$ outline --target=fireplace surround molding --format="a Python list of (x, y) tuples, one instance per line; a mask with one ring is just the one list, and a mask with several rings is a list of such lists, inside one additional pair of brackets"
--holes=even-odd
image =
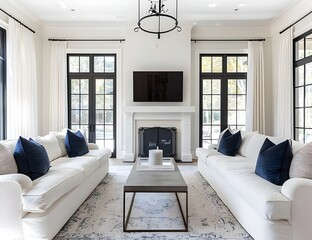
[(129, 106), (124, 108), (125, 120), (125, 137), (126, 151), (124, 155), (124, 162), (134, 162), (136, 157), (135, 150), (136, 152), (136, 147), (137, 121), (151, 120), (156, 121), (169, 121), (173, 120), (176, 121), (180, 121), (181, 131), (180, 138), (180, 146), (179, 148), (181, 152), (179, 154), (182, 162), (192, 162), (191, 143), (191, 118), (195, 111), (195, 106)]

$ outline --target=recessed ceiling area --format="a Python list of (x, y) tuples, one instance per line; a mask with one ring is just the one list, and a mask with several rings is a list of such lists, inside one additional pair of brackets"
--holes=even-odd
[[(10, 2), (32, 17), (37, 21), (42, 22), (43, 25), (49, 24), (70, 23), (104, 23), (114, 22), (114, 25), (126, 25), (137, 21), (138, 0), (41, 0), (11, 0)], [(277, 17), (290, 8), (299, 0), (178, 0), (178, 4), (179, 22), (189, 22), (200, 25), (228, 26), (235, 25), (264, 25), (268, 23), (273, 19)], [(140, 0), (148, 5), (150, 0)], [(169, 5), (173, 0), (166, 0), (165, 3)]]

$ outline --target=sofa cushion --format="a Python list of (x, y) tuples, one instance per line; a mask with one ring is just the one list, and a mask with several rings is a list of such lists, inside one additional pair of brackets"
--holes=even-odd
[(290, 173), (289, 171), (290, 178), (307, 178), (312, 179), (312, 142), (308, 144), (307, 144), (294, 154), (291, 164), (290, 169)]
[(270, 182), (277, 185), (282, 185), (289, 177), (289, 170), (292, 158), (293, 157), (291, 148), (288, 140), (276, 145), (268, 139), (266, 139), (263, 144), (260, 150), (256, 166), (256, 171), (255, 169), (256, 174)]
[(249, 144), (249, 140), (250, 141), (252, 136), (258, 132), (251, 132), (241, 131), (242, 142), (238, 152), (239, 155), (246, 156), (246, 152)]
[(107, 148), (102, 148), (98, 149), (95, 149), (89, 150), (89, 152), (83, 156), (100, 157), (100, 159), (101, 167), (111, 156), (111, 150)]
[(81, 156), (87, 153), (88, 153), (88, 147), (85, 139), (83, 135), (79, 130), (75, 133), (69, 130), (68, 129), (65, 138), (65, 144), (68, 156), (71, 157)]
[(207, 162), (214, 163), (214, 166), (210, 166), (232, 189), (261, 216), (264, 218), (272, 220), (279, 220), (290, 219), (290, 202), (281, 192), (281, 187), (269, 182), (255, 174), (254, 170), (255, 168), (255, 162), (245, 157), (238, 156), (234, 157), (236, 158), (225, 156), (212, 156), (207, 158)]
[(33, 140), (32, 139), (28, 140), (20, 136), (17, 142), (14, 153), (14, 157), (16, 161), (18, 168), (18, 172), (24, 174), (28, 176), (33, 180), (38, 178), (42, 176), (48, 172), (50, 165), (49, 159), (46, 151), (44, 147), (38, 143)]
[(24, 211), (37, 213), (44, 212), (55, 202), (61, 197), (79, 185), (84, 181), (84, 174), (80, 170), (74, 169), (56, 169), (56, 170), (52, 168), (48, 173), (41, 177), (33, 181), (33, 187), (26, 192), (23, 196), (23, 207)]
[(9, 149), (7, 149), (4, 145), (0, 144), (0, 175), (2, 174), (6, 174), (17, 173), (18, 170), (17, 167), (15, 160), (12, 154)]
[(49, 160), (52, 161), (62, 156), (62, 152), (60, 147), (59, 146), (58, 141), (55, 135), (51, 134), (41, 137), (39, 135), (38, 137), (34, 137), (33, 139), (40, 144), (45, 148), (49, 157)]
[(87, 156), (83, 155), (85, 156), (80, 156), (72, 158), (67, 157), (63, 157), (51, 162), (51, 167), (56, 170), (67, 169), (75, 169), (83, 173), (86, 179), (88, 177), (99, 168), (101, 164), (100, 160), (101, 156)]
[(227, 129), (223, 135), (220, 141), (220, 144), (218, 150), (221, 153), (228, 156), (235, 156), (237, 153), (239, 149), (241, 142), (241, 135), (240, 131), (237, 132), (233, 134), (228, 130)]

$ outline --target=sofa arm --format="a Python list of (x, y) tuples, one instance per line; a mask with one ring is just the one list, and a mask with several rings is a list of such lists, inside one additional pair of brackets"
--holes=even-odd
[(91, 150), (98, 150), (99, 148), (97, 144), (93, 143), (88, 143), (88, 149)]
[(199, 158), (205, 158), (210, 155), (211, 155), (212, 152), (215, 152), (215, 148), (217, 147), (217, 144), (210, 144), (207, 149), (205, 148), (196, 148), (196, 156)]
[(293, 229), (293, 239), (310, 239), (312, 232), (312, 203), (311, 205), (312, 199), (312, 179), (296, 178), (291, 178), (284, 183), (281, 190), (282, 194), (291, 201), (291, 219), (290, 221), (292, 225)]
[(0, 226), (1, 238), (6, 239), (22, 239), (22, 216), (23, 212), (21, 187), (19, 183), (15, 181), (11, 180), (3, 180), (0, 175)]

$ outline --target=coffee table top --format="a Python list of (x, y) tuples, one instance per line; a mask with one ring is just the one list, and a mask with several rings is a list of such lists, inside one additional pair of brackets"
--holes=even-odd
[(137, 165), (139, 161), (137, 159), (133, 166), (124, 186), (124, 192), (187, 192), (187, 186), (181, 173), (175, 161), (173, 161), (174, 167), (174, 171), (137, 171)]

